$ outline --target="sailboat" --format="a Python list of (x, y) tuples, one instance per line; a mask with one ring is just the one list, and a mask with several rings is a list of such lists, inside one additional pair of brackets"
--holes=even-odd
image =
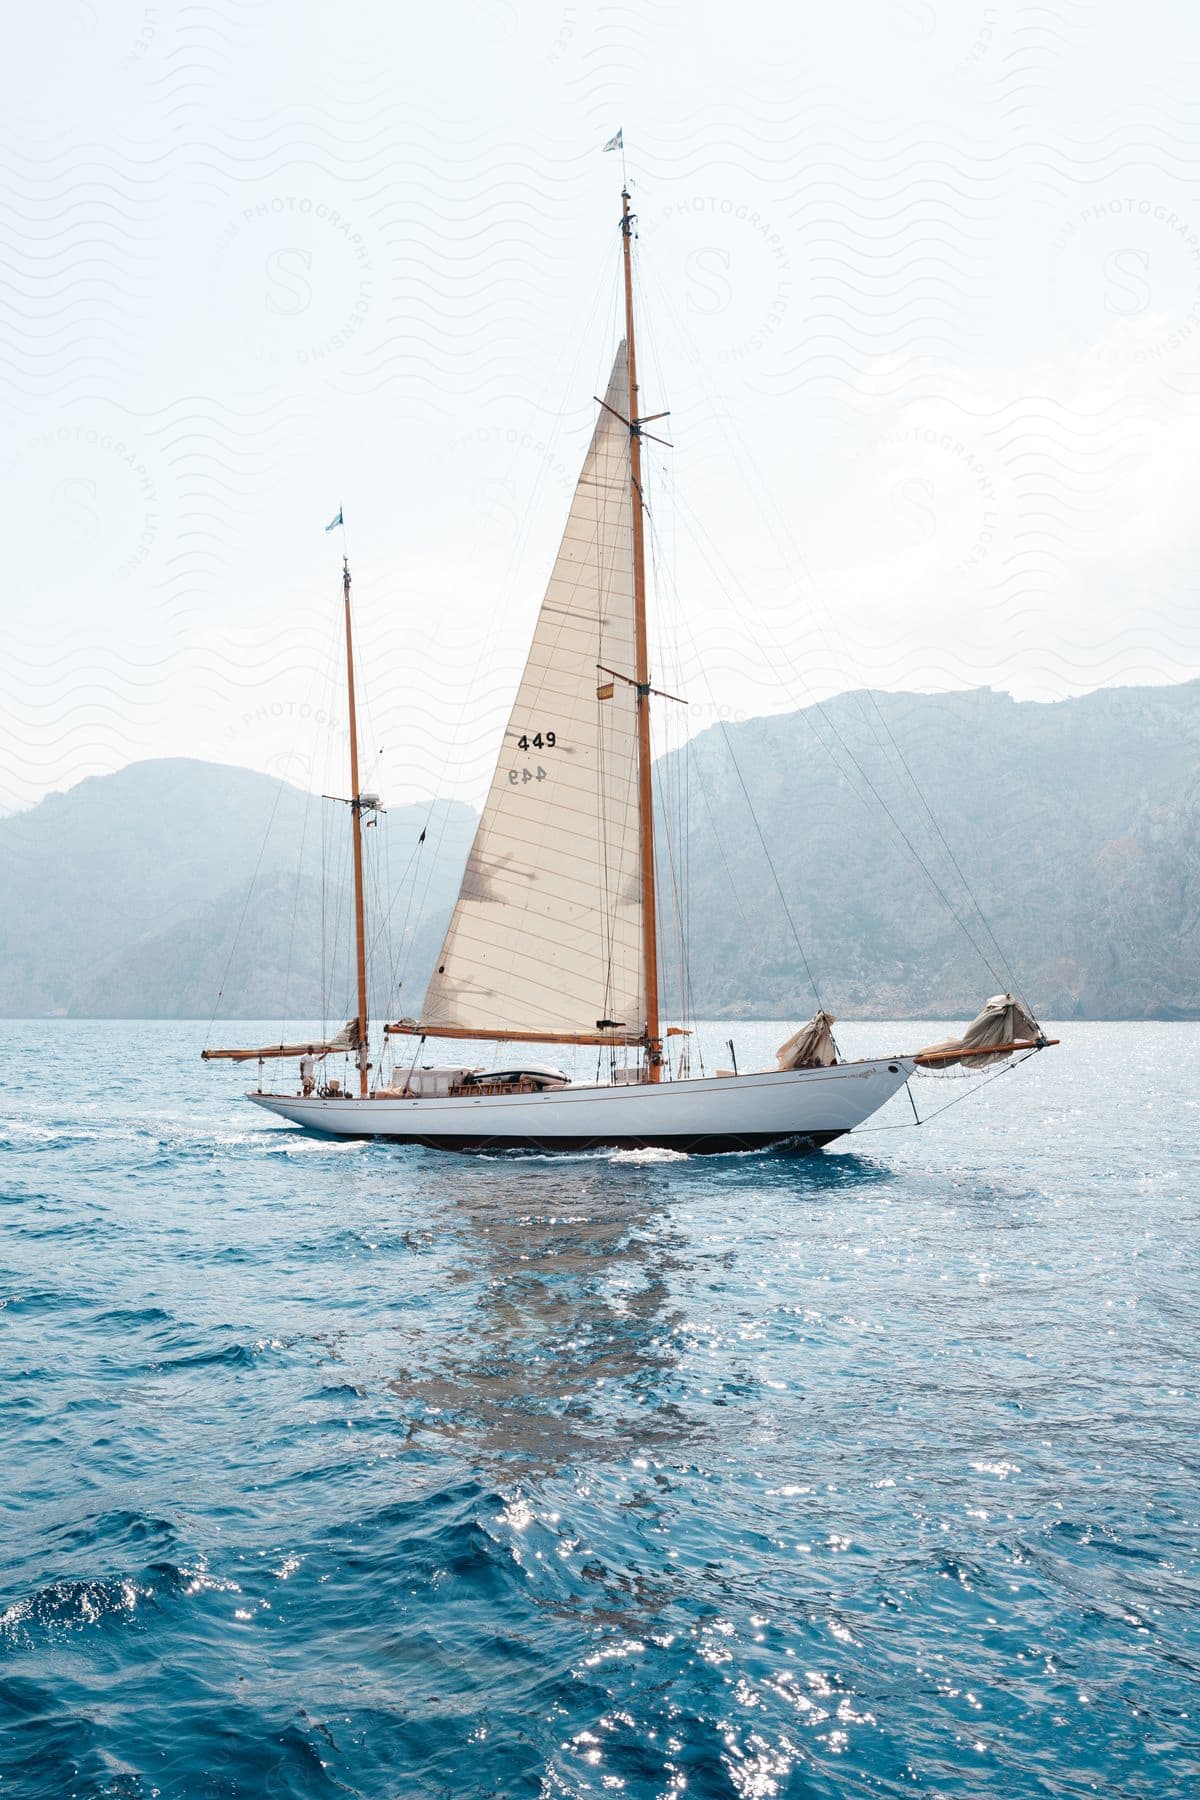
[[(574, 495), (452, 917), (419, 1016), (386, 1024), (388, 1046), (411, 1042), (388, 1080), (371, 1080), (362, 830), (380, 810), (379, 797), (360, 788), (350, 568), (343, 562), (357, 1013), (334, 1038), (245, 1049), (206, 1049), (205, 1059), (260, 1060), (260, 1084), (250, 1101), (313, 1132), (473, 1152), (662, 1148), (690, 1153), (818, 1149), (858, 1127), (903, 1087), (917, 1068), (989, 1063), (1038, 1050), (1050, 1041), (1013, 995), (997, 996), (963, 1038), (909, 1054), (846, 1062), (838, 1056), (830, 1015), (820, 1011), (781, 1047), (773, 1069), (693, 1075), (682, 1056), (672, 1065), (670, 1040), (689, 1033), (662, 1017), (651, 742), (652, 683), (647, 622), (641, 440), (656, 418), (639, 412), (632, 269), (634, 216), (625, 186), (620, 223), (625, 325)], [(305, 1056), (307, 1070), (338, 1052), (355, 1057), (359, 1092), (307, 1075), (300, 1094), (262, 1090), (265, 1061)], [(597, 1046), (606, 1077), (579, 1083), (525, 1047)], [(492, 1065), (424, 1061), (428, 1042), (499, 1046)]]

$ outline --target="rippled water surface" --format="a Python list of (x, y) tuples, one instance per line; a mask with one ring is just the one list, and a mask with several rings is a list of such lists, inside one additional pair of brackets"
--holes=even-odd
[[(61, 1023), (4, 1027), (0, 1148), (0, 1397), (4, 1442), (0, 1577), (0, 1796), (497, 1796), (1194, 1795), (1200, 1788), (1196, 1351), (1199, 1029), (1185, 1025), (1068, 1027), (1064, 1044), (923, 1128), (863, 1134), (809, 1160), (624, 1156), (471, 1161), (413, 1149), (312, 1140), (238, 1102), (239, 1074), (200, 1067), (195, 1025)], [(849, 1050), (911, 1048), (937, 1027), (846, 1029)], [(777, 1028), (737, 1027), (743, 1067), (777, 1042)], [(923, 1111), (958, 1097), (962, 1083), (914, 1083)], [(904, 1127), (904, 1095), (877, 1122)]]

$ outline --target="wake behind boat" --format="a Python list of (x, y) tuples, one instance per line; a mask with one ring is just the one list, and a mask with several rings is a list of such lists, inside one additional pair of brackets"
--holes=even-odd
[[(251, 1101), (310, 1130), (355, 1138), (376, 1137), (458, 1151), (667, 1148), (693, 1152), (817, 1149), (859, 1126), (902, 1088), (917, 1068), (987, 1063), (1041, 1049), (1047, 1041), (1029, 1012), (1010, 994), (997, 995), (962, 1039), (921, 1052), (857, 1062), (840, 1060), (829, 1015), (821, 1010), (780, 1049), (774, 1070), (692, 1074), (687, 1025), (665, 1023), (662, 999), (651, 732), (651, 702), (672, 699), (652, 686), (646, 599), (642, 439), (661, 414), (640, 414), (632, 272), (634, 216), (624, 188), (620, 223), (625, 326), (574, 495), (455, 907), (420, 1014), (383, 1028), (393, 1067), (372, 1082), (362, 830), (382, 812), (378, 796), (360, 789), (350, 565), (343, 559), (357, 1012), (336, 1037), (250, 1049), (205, 1049), (205, 1060), (260, 1061), (260, 1084)], [(525, 1056), (523, 1046), (595, 1046), (598, 1078), (585, 1083)], [(492, 1066), (424, 1060), (428, 1042), (503, 1046), (503, 1060)], [(303, 1057), (301, 1094), (262, 1091), (261, 1069), (267, 1061)], [(359, 1093), (350, 1095), (334, 1077), (317, 1086), (316, 1065), (339, 1053), (355, 1058)]]

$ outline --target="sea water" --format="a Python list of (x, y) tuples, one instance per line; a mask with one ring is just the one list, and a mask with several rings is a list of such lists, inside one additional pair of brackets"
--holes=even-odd
[[(1062, 1045), (968, 1097), (963, 1081), (913, 1081), (921, 1128), (903, 1091), (866, 1131), (809, 1160), (640, 1154), (473, 1160), (410, 1148), (311, 1139), (239, 1100), (247, 1070), (199, 1064), (200, 1025), (6, 1022), (0, 1043), (0, 1402), (4, 1442), (0, 1578), (0, 1797), (94, 1797), (427, 1796), (1186, 1796), (1200, 1785), (1197, 1339), (1200, 1028), (1181, 1024), (1063, 1026)], [(918, 1046), (940, 1026), (842, 1027), (849, 1053)], [(732, 1030), (741, 1068), (768, 1060), (781, 1026), (710, 1027), (710, 1061)]]

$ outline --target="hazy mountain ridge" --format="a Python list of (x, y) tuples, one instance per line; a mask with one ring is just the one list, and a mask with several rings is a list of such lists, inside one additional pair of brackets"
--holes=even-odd
[[(237, 767), (179, 758), (135, 764), (47, 798), (27, 812), (0, 820), (0, 1013), (6, 1016), (205, 1017), (322, 1017), (322, 809), (331, 805), (286, 783)], [(385, 849), (397, 874), (405, 868), (422, 828), (429, 825), (426, 855), (406, 937), (410, 979), (422, 990), (445, 927), (476, 818), (470, 807), (442, 804), (397, 807), (366, 838), (368, 878), (387, 885)], [(325, 878), (331, 1005), (344, 1017), (351, 1009), (344, 819), (325, 820), (324, 838), (340, 845)], [(382, 986), (404, 954), (399, 940), (407, 909), (401, 900), (388, 921), (377, 919), (373, 961)]]
[[(795, 1016), (809, 1009), (813, 993), (744, 795), (748, 792), (823, 1002), (843, 1017), (966, 1016), (1009, 975), (954, 871), (947, 843), (970, 881), (1027, 998), (1044, 1017), (1200, 1017), (1200, 682), (1171, 687), (1111, 689), (1053, 704), (1018, 702), (988, 689), (947, 695), (847, 694), (818, 708), (711, 729), (657, 766), (661, 811), (677, 823), (659, 864), (663, 896), (687, 873), (691, 993), (700, 1016)], [(297, 1018), (321, 1016), (321, 839), (344, 846), (343, 819), (319, 816), (329, 803), (246, 769), (177, 759), (131, 765), (0, 822), (0, 1014)], [(401, 1010), (414, 1011), (440, 941), (475, 824), (472, 809), (451, 803), (436, 807), (406, 936), (408, 969)], [(402, 875), (431, 808), (398, 806), (367, 840), (370, 880), (378, 891), (374, 969), (385, 986), (410, 900)], [(325, 888), (333, 1015), (351, 1010), (345, 861), (343, 852)], [(903, 831), (992, 963), (990, 973), (898, 837)], [(671, 1016), (680, 1014), (677, 957), (665, 957)], [(912, 773), (944, 835), (941, 843), (908, 773)], [(664, 902), (664, 944), (677, 937)]]
[[(944, 695), (846, 694), (820, 708), (708, 731), (693, 744), (686, 773), (678, 757), (660, 767), (660, 791), (691, 781), (690, 829), (685, 838), (691, 897), (691, 977), (698, 1014), (795, 1015), (813, 995), (741, 790), (744, 779), (823, 1001), (844, 1016), (960, 1016), (1010, 976), (954, 869), (953, 852), (1030, 1002), (1047, 1017), (1200, 1016), (1200, 784), (1200, 682), (1172, 687), (1106, 690), (1052, 704), (1021, 702), (988, 689)], [(991, 973), (899, 837), (902, 830), (993, 966)], [(917, 794), (918, 786), (946, 840), (943, 844)]]

